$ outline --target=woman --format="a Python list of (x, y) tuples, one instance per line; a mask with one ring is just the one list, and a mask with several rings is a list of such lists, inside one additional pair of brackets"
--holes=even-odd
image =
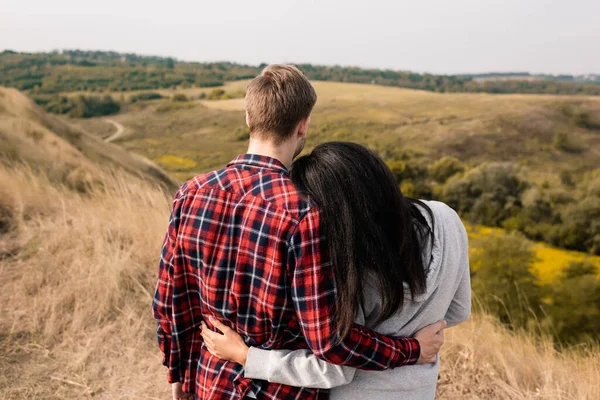
[[(339, 335), (344, 337), (354, 320), (384, 334), (392, 336), (410, 336), (423, 327), (444, 318), (450, 327), (468, 319), (471, 305), (467, 234), (456, 213), (444, 203), (409, 199), (403, 196), (391, 171), (376, 154), (358, 144), (334, 142), (318, 146), (312, 153), (297, 160), (291, 170), (291, 180), (320, 210), (324, 223), (338, 295), (337, 320)], [(202, 332), (206, 346), (213, 355), (245, 365), (245, 377), (302, 387), (331, 388), (331, 399), (434, 399), (439, 369), (439, 357), (435, 364), (417, 365), (384, 371), (364, 371), (332, 365), (319, 359), (309, 350), (266, 350), (247, 347), (242, 337), (218, 321), (212, 321), (222, 334), (208, 330), (204, 324)]]

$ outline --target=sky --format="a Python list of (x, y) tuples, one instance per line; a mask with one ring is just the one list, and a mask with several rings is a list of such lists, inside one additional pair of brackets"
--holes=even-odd
[(600, 73), (600, 0), (367, 0), (309, 0), (297, 1), (275, 0), (162, 0), (105, 0), (98, 2), (75, 0), (0, 0), (0, 51), (6, 49), (31, 52), (71, 49), (110, 50), (148, 55), (169, 56), (188, 61), (231, 61), (252, 64), (283, 62), (369, 67), (446, 74), (521, 71), (537, 73), (570, 74)]

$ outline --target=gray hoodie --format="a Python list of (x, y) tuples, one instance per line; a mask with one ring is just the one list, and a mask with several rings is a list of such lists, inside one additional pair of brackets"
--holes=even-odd
[[(360, 310), (355, 321), (385, 335), (410, 338), (417, 330), (445, 318), (450, 327), (468, 319), (471, 311), (471, 299), (467, 233), (457, 213), (442, 202), (426, 201), (434, 216), (434, 244), (426, 243), (423, 259), (429, 261), (426, 266), (427, 288), (425, 293), (412, 299), (408, 290), (403, 307), (397, 313), (378, 325), (373, 323), (380, 304), (380, 297), (371, 281), (366, 284), (364, 310)], [(244, 377), (302, 387), (332, 388), (330, 398), (334, 400), (343, 399), (347, 400), (390, 399), (417, 400), (434, 399), (439, 370), (439, 360), (433, 364), (407, 366), (387, 371), (363, 371), (331, 364), (319, 359), (309, 350), (263, 350), (252, 347), (248, 354)], [(431, 226), (432, 222), (427, 212), (423, 212)]]

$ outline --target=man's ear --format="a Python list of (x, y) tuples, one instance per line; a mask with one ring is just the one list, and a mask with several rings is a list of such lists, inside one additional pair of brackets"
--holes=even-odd
[(299, 124), (297, 132), (298, 138), (304, 138), (307, 136), (308, 128), (310, 121), (311, 117), (309, 116), (307, 117), (302, 119)]
[(246, 124), (249, 128), (250, 123), (249, 125), (249, 116), (247, 110), (245, 113), (245, 118)]

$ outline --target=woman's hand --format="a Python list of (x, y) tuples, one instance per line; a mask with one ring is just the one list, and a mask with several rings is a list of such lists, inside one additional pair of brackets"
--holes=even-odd
[(228, 361), (232, 361), (245, 366), (249, 348), (245, 343), (242, 337), (236, 332), (211, 316), (209, 320), (222, 334), (210, 330), (204, 322), (201, 323), (202, 327), (201, 332), (205, 344), (211, 354), (224, 360)]
[(193, 400), (194, 396), (194, 394), (183, 392), (181, 383), (177, 382), (172, 384), (172, 399), (175, 400)]

